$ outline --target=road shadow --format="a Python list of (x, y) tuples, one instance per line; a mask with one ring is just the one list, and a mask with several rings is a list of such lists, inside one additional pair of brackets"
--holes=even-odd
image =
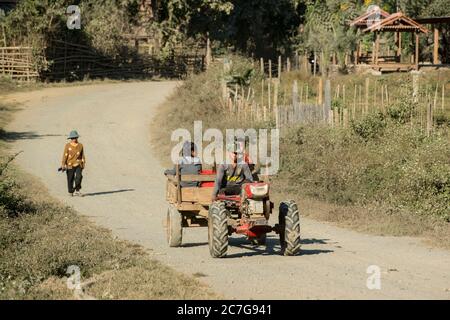
[(184, 248), (199, 247), (204, 246), (208, 246), (208, 242), (200, 242), (198, 243), (190, 243), (182, 244), (181, 247)]
[(88, 193), (84, 194), (84, 197), (98, 196), (112, 194), (120, 193), (129, 192), (135, 191), (135, 189), (123, 189), (119, 190), (107, 191), (100, 192)]
[[(246, 250), (245, 252), (234, 253), (232, 254), (227, 254), (226, 258), (234, 258), (247, 257), (259, 255), (281, 255), (281, 247), (279, 242), (279, 238), (275, 236), (267, 236), (266, 243), (265, 247), (264, 245), (257, 246), (252, 244), (244, 237), (229, 237), (229, 246), (240, 248)], [(325, 254), (334, 252), (334, 250), (322, 249), (305, 249), (302, 247), (298, 256), (302, 256)], [(320, 244), (328, 244), (329, 239), (306, 238), (301, 240), (301, 245)], [(182, 244), (182, 248), (190, 248), (197, 247), (208, 246), (208, 242), (200, 242), (196, 243), (190, 243)]]
[[(227, 255), (228, 258), (233, 258), (248, 257), (258, 255), (281, 255), (281, 248), (278, 237), (267, 237), (266, 242), (266, 246), (257, 246), (250, 244), (246, 238), (242, 237), (243, 238), (230, 238), (228, 243), (232, 246), (240, 248), (247, 250), (246, 252), (242, 252), (230, 254)], [(297, 256), (308, 255), (314, 255), (330, 253), (334, 252), (333, 250), (311, 249), (304, 249), (302, 248)], [(313, 238), (311, 239), (302, 239), (301, 244), (326, 244), (328, 239), (317, 239)]]
[(20, 140), (28, 140), (41, 139), (47, 137), (62, 137), (66, 135), (56, 134), (38, 134), (34, 132), (28, 131), (30, 132), (16, 132), (6, 131), (2, 129), (0, 129), (0, 140), (2, 140), (8, 142), (12, 142)]
[(308, 239), (301, 239), (301, 244), (328, 244), (329, 239), (321, 239), (312, 238)]

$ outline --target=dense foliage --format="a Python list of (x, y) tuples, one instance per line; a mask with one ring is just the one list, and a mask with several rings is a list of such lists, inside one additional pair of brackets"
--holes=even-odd
[[(205, 39), (209, 33), (217, 52), (230, 48), (246, 54), (253, 54), (259, 56), (273, 56), (279, 53), (288, 53), (294, 49), (341, 53), (355, 47), (356, 31), (347, 27), (348, 21), (365, 12), (369, 6), (375, 4), (390, 12), (401, 10), (412, 17), (425, 16), (441, 16), (448, 15), (450, 11), (446, 0), (322, 0), (318, 1), (304, 0), (152, 0), (150, 7), (143, 11), (141, 6), (147, 1), (137, 0), (117, 0), (109, 1), (81, 0), (75, 1), (21, 0), (17, 8), (6, 17), (0, 17), (5, 40), (9, 42), (30, 42), (43, 41), (49, 38), (85, 38), (91, 42), (95, 48), (108, 52), (118, 51), (124, 44), (123, 35), (137, 32), (141, 28), (154, 35), (163, 50), (179, 45), (188, 38)], [(67, 31), (65, 10), (69, 4), (78, 4), (82, 12), (82, 32)], [(445, 36), (443, 45), (448, 46), (447, 40), (449, 35), (448, 26), (439, 26)]]

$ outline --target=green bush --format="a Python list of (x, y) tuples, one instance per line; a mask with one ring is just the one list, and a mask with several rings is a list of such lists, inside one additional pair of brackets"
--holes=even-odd
[(359, 120), (351, 122), (351, 127), (354, 133), (359, 136), (365, 140), (372, 139), (379, 136), (383, 133), (384, 129), (386, 126), (386, 120), (384, 114), (380, 112), (376, 113), (370, 114)]
[(414, 102), (412, 98), (408, 97), (402, 97), (397, 102), (390, 106), (387, 110), (387, 115), (395, 122), (403, 124), (409, 122), (416, 112), (418, 107), (416, 102)]

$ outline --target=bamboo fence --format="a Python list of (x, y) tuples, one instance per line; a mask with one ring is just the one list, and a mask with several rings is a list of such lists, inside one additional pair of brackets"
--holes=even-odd
[[(87, 78), (148, 78), (157, 76), (181, 79), (191, 74), (202, 72), (205, 68), (205, 48), (201, 46), (193, 46), (189, 48), (180, 48), (174, 50), (171, 55), (164, 59), (154, 54), (143, 54), (131, 53), (125, 57), (111, 57), (100, 53), (88, 46), (57, 40), (53, 40), (40, 56), (33, 57), (31, 47), (0, 47), (0, 75), (21, 81), (32, 81), (38, 78), (48, 81), (75, 80), (83, 80)], [(44, 67), (38, 71), (34, 63), (37, 59), (43, 62)]]
[(6, 76), (14, 80), (23, 81), (29, 81), (34, 80), (38, 77), (38, 73), (33, 63), (32, 48), (30, 47), (0, 47), (0, 75)]
[[(260, 84), (252, 87), (244, 87), (236, 85), (228, 86), (223, 82), (223, 91), (224, 103), (228, 111), (236, 116), (240, 121), (250, 125), (265, 123), (269, 122), (279, 128), (300, 124), (309, 125), (323, 124), (338, 127), (348, 127), (354, 121), (360, 120), (372, 113), (386, 114), (390, 107), (405, 103), (413, 103), (416, 107), (411, 109), (409, 123), (422, 127), (429, 136), (437, 125), (437, 114), (445, 114), (450, 115), (450, 109), (446, 100), (446, 81), (431, 84), (421, 80), (418, 74), (411, 75), (412, 84), (394, 88), (390, 87), (383, 79), (365, 78), (363, 82), (343, 83), (319, 77), (314, 77), (309, 81), (295, 80), (289, 83), (283, 79), (282, 72), (288, 71), (292, 64), (287, 60), (280, 64), (281, 58), (276, 64), (269, 60), (266, 64), (261, 58), (259, 64), (261, 72), (265, 75)], [(305, 57), (299, 57), (299, 65), (303, 64), (303, 68), (311, 72)], [(406, 102), (401, 100), (407, 98)]]

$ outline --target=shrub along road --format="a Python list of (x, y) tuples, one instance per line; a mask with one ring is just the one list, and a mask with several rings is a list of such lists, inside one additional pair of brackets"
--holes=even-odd
[[(137, 83), (111, 84), (46, 89), (29, 93), (12, 94), (6, 99), (22, 103), (23, 109), (16, 114), (15, 120), (6, 128), (15, 150), (25, 151), (15, 160), (22, 168), (40, 178), (54, 196), (102, 226), (111, 229), (118, 237), (138, 243), (148, 249), (150, 255), (184, 273), (194, 275), (227, 298), (248, 299), (301, 299), (305, 298), (406, 299), (450, 298), (450, 252), (426, 247), (419, 239), (375, 236), (362, 234), (304, 218), (302, 222), (303, 251), (299, 257), (279, 257), (278, 237), (269, 235), (267, 249), (250, 247), (244, 239), (232, 238), (227, 259), (212, 259), (208, 252), (206, 228), (193, 228), (185, 231), (183, 241), (185, 245), (180, 248), (168, 248), (163, 227), (167, 206), (165, 199), (165, 180), (156, 150), (151, 148), (149, 124), (158, 107), (176, 86), (176, 82), (139, 82)], [(65, 177), (57, 172), (66, 136), (71, 129), (78, 129), (86, 151), (87, 162), (84, 184), (85, 198), (69, 198), (66, 193)], [(381, 290), (369, 290), (366, 282), (376, 276), (376, 269), (367, 269), (373, 265), (380, 267)]]

